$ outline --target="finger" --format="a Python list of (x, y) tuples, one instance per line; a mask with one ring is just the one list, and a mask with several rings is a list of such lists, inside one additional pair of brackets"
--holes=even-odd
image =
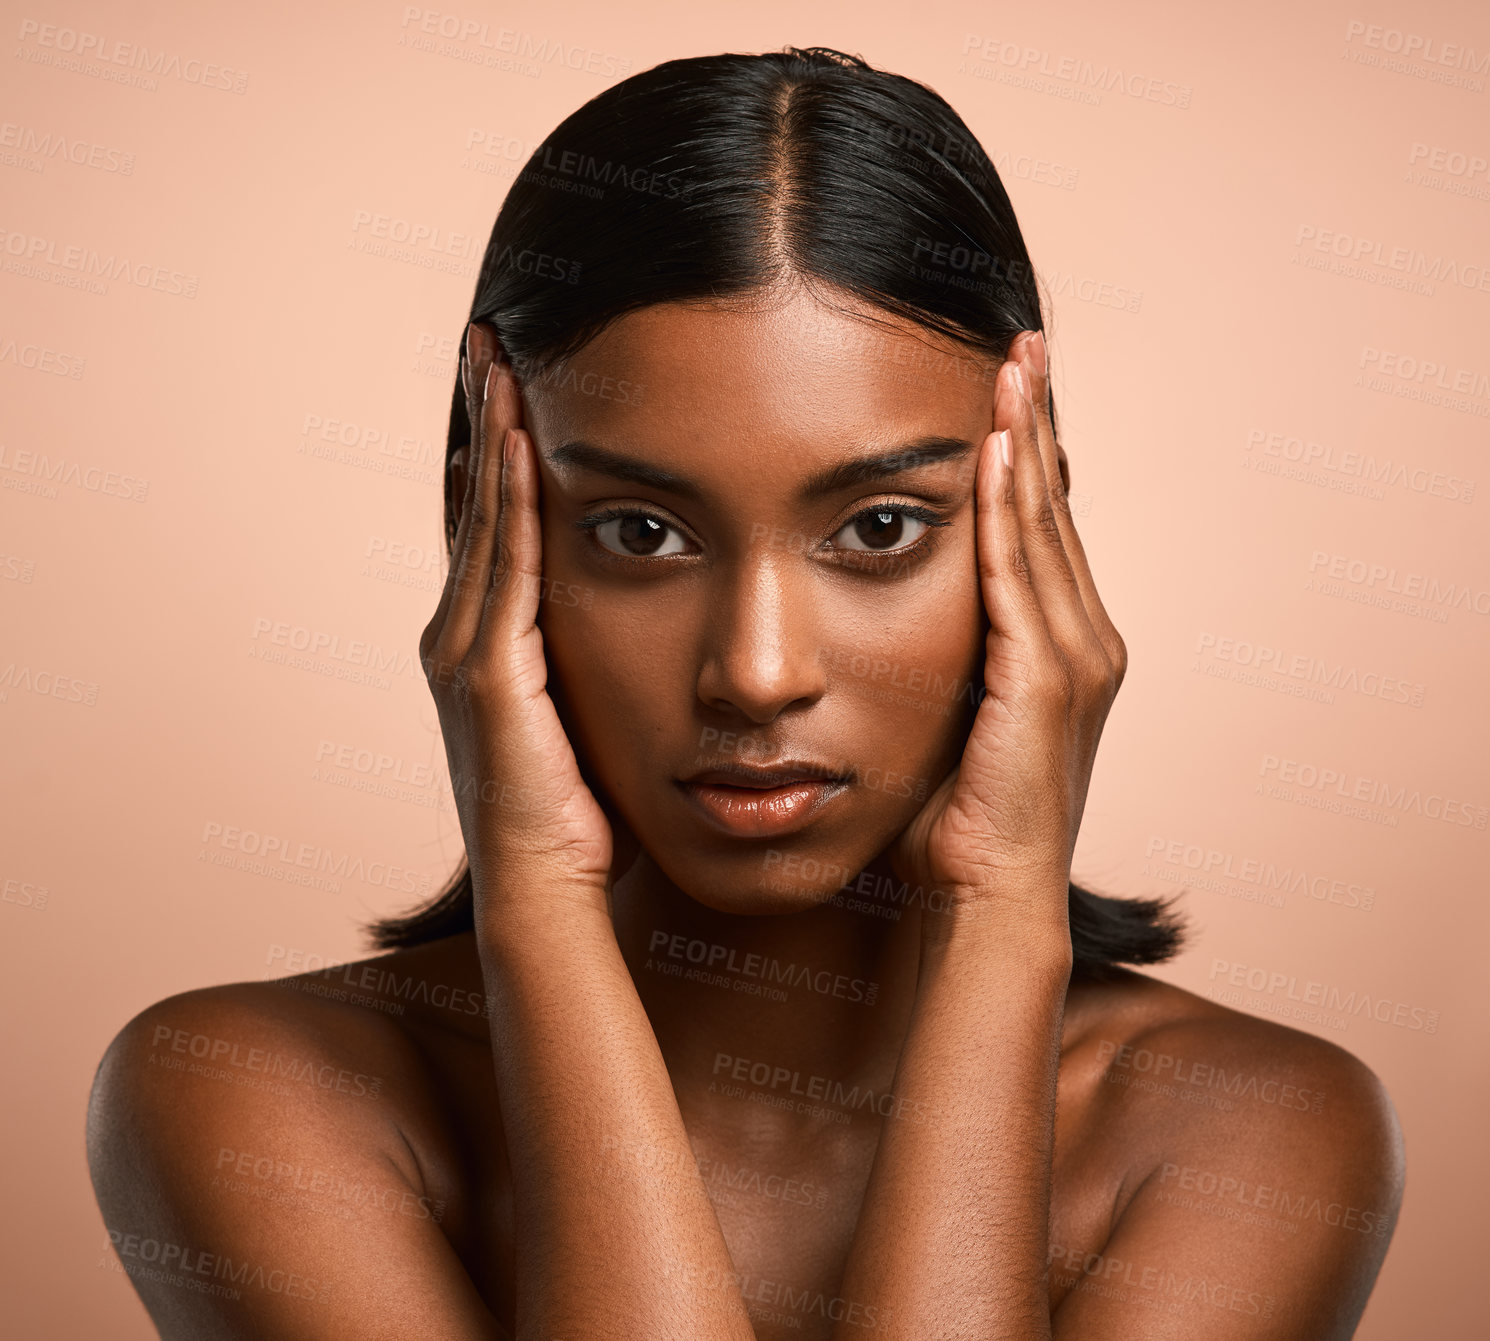
[(468, 512), (460, 521), (467, 534), (453, 567), (454, 592), (447, 618), (447, 639), (453, 647), (464, 650), (473, 645), (482, 619), (494, 548), (501, 515), (500, 484), (502, 465), (501, 449), (507, 428), (500, 391), (503, 375), (500, 363), (494, 360), (487, 369), (485, 392), (472, 419), (477, 453), (468, 487)]
[(1040, 601), (1048, 631), (1069, 657), (1085, 655), (1096, 643), (1076, 578), (1068, 559), (1058, 522), (1039, 442), (1037, 419), (1031, 399), (1032, 386), (1027, 361), (1017, 357), (1006, 362), (1006, 381), (996, 388), (994, 426), (1010, 432), (1016, 507), (1023, 545), (1029, 561), (1032, 586)]
[[(1064, 466), (1065, 455), (1056, 439), (1050, 412), (1050, 386), (1047, 345), (1042, 331), (1025, 332), (1018, 345), (1018, 357), (1022, 360), (1029, 378), (1042, 463), (1050, 488), (1058, 519), (1063, 523), (1070, 518)], [(1067, 529), (1062, 524), (1061, 532), (1064, 541)]]
[(479, 399), (475, 383), (478, 360), (480, 364), (479, 376), (484, 382), (489, 355), (486, 351), (484, 335), (473, 321), (468, 325), (460, 373), (466, 400), (467, 418), (471, 441), (452, 452), (449, 468), (456, 513), (456, 527), (450, 550), (450, 565), (437, 607), (426, 628), (421, 641), (421, 656), (425, 655), (444, 629), (448, 613), (456, 592), (456, 585), (469, 528), (475, 482), (479, 477), (480, 456), (479, 419), (473, 408)]
[(1031, 663), (1051, 653), (1050, 637), (1038, 596), (1033, 586), (1019, 518), (1014, 473), (1003, 461), (1003, 451), (1011, 436), (1005, 429), (987, 436), (980, 449), (975, 476), (975, 537), (981, 593), (994, 640), (1008, 640)]
[(500, 492), (488, 586), (482, 618), (472, 646), (472, 656), (480, 661), (505, 648), (511, 648), (531, 629), (535, 635), (541, 583), (541, 532), (536, 454), (529, 433), (513, 426), (505, 431), (500, 478)]
[(1050, 414), (1050, 386), (1048, 352), (1043, 332), (1034, 332), (1027, 340), (1022, 350), (1027, 361), (1041, 453), (1058, 528), (1089, 624), (1109, 659), (1122, 668), (1126, 663), (1125, 648), (1100, 599), (1070, 508), (1065, 479), (1065, 454), (1057, 441)]
[(493, 540), (499, 505), (500, 446), (506, 427), (517, 419), (515, 381), (499, 347), (473, 322), (468, 335), (467, 381), (473, 393), (467, 400), (473, 439), (450, 569), (436, 617), (436, 637), (454, 660), (464, 656), (479, 626), (489, 575)]

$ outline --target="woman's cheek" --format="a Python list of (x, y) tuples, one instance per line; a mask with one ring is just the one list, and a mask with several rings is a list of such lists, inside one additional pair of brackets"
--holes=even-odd
[(539, 621), (553, 694), (567, 733), (591, 775), (614, 797), (632, 793), (668, 769), (667, 749), (677, 747), (680, 724), (689, 721), (689, 703), (676, 692), (678, 655), (667, 639), (675, 633), (663, 610), (656, 628), (650, 627), (647, 608), (596, 582), (587, 588), (579, 577), (572, 579), (589, 600), (547, 599), (540, 606)]
[(546, 599), (541, 603), (538, 622), (544, 641), (544, 651), (556, 699), (562, 702), (565, 725), (577, 748), (582, 748), (595, 766), (608, 774), (607, 763), (619, 753), (621, 733), (632, 720), (628, 686), (634, 675), (635, 645), (615, 625), (615, 612), (606, 608), (601, 592), (590, 588), (590, 605), (570, 605)]
[(863, 767), (871, 770), (871, 790), (883, 790), (891, 801), (913, 808), (925, 800), (960, 758), (981, 688), (986, 625), (976, 583), (963, 579), (962, 557), (971, 569), (973, 562), (970, 544), (965, 555), (954, 555), (918, 582), (909, 582), (890, 599), (882, 598), (873, 625), (846, 619), (844, 627), (858, 626), (859, 636), (838, 642), (831, 652), (833, 689), (853, 706), (857, 739), (864, 742)]

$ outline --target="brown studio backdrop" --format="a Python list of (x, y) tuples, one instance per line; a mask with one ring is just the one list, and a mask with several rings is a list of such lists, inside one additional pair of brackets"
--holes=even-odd
[[(1053, 301), (1052, 349), (1081, 532), (1133, 665), (1105, 734), (1076, 857), (1077, 877), (1112, 893), (1170, 892), (1188, 880), (1194, 948), (1158, 976), (1342, 1042), (1385, 1077), (1406, 1129), (1410, 1177), (1401, 1223), (1359, 1336), (1471, 1336), (1482, 1202), (1486, 1000), (1476, 984), (1485, 937), (1487, 588), (1485, 447), (1489, 414), (1490, 18), (1477, 4), (1200, 7), (1150, 4), (1139, 19), (1088, 0), (1052, 9), (758, 3), (701, 16), (680, 0), (634, 6), (523, 3), (440, 10), (390, 3), (208, 12), (192, 6), (8, 5), (0, 113), (0, 486), (0, 698), (5, 1078), (4, 1287), (15, 1337), (150, 1337), (149, 1323), (108, 1249), (83, 1160), (84, 1105), (96, 1059), (123, 1020), (164, 994), (358, 955), (358, 923), (442, 882), (457, 862), (460, 830), (438, 799), (444, 754), (415, 650), (441, 580), (438, 466), (459, 336), (481, 248), (505, 189), (530, 149), (570, 110), (619, 77), (676, 56), (826, 43), (927, 82), (949, 98), (996, 158)], [(304, 844), (362, 874), (325, 889), (287, 884), (282, 860), (243, 870), (224, 838), (233, 829)], [(344, 679), (360, 641), (404, 656), (379, 682)], [(290, 665), (280, 639), (321, 641), (315, 670)], [(1371, 1012), (1286, 1012), (1353, 993)], [(131, 269), (98, 282), (76, 260), (92, 252)], [(1313, 696), (1298, 667), (1339, 678), (1329, 697)], [(1382, 787), (1378, 805), (1347, 807), (1339, 793)], [(1286, 673), (1252, 676), (1265, 646)]]

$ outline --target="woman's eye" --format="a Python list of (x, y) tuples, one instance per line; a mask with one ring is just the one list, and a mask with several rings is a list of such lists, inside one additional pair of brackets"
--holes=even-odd
[(684, 539), (674, 528), (646, 514), (634, 513), (611, 518), (602, 522), (593, 528), (597, 540), (608, 551), (624, 557), (657, 557), (685, 552)]
[[(903, 508), (877, 507), (858, 514), (832, 538), (838, 547), (859, 552), (886, 552), (908, 547), (920, 539), (929, 528), (928, 522), (910, 514)], [(907, 536), (907, 527), (920, 527)]]

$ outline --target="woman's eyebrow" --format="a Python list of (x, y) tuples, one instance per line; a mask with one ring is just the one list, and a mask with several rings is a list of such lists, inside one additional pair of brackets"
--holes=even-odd
[(702, 491), (685, 477), (641, 461), (580, 440), (572, 440), (564, 443), (548, 454), (553, 465), (569, 465), (594, 473), (653, 487), (696, 502), (702, 502)]
[(958, 458), (976, 449), (977, 444), (969, 440), (933, 435), (923, 437), (890, 450), (848, 460), (822, 470), (805, 481), (798, 491), (799, 499), (806, 501), (874, 480)]
[[(839, 462), (810, 476), (798, 489), (799, 500), (808, 501), (877, 479), (955, 459), (975, 450), (976, 444), (969, 440), (931, 434), (888, 450)], [(550, 452), (549, 461), (556, 466), (568, 465), (618, 479), (650, 486), (696, 502), (703, 502), (703, 490), (684, 476), (581, 440), (570, 440)]]

